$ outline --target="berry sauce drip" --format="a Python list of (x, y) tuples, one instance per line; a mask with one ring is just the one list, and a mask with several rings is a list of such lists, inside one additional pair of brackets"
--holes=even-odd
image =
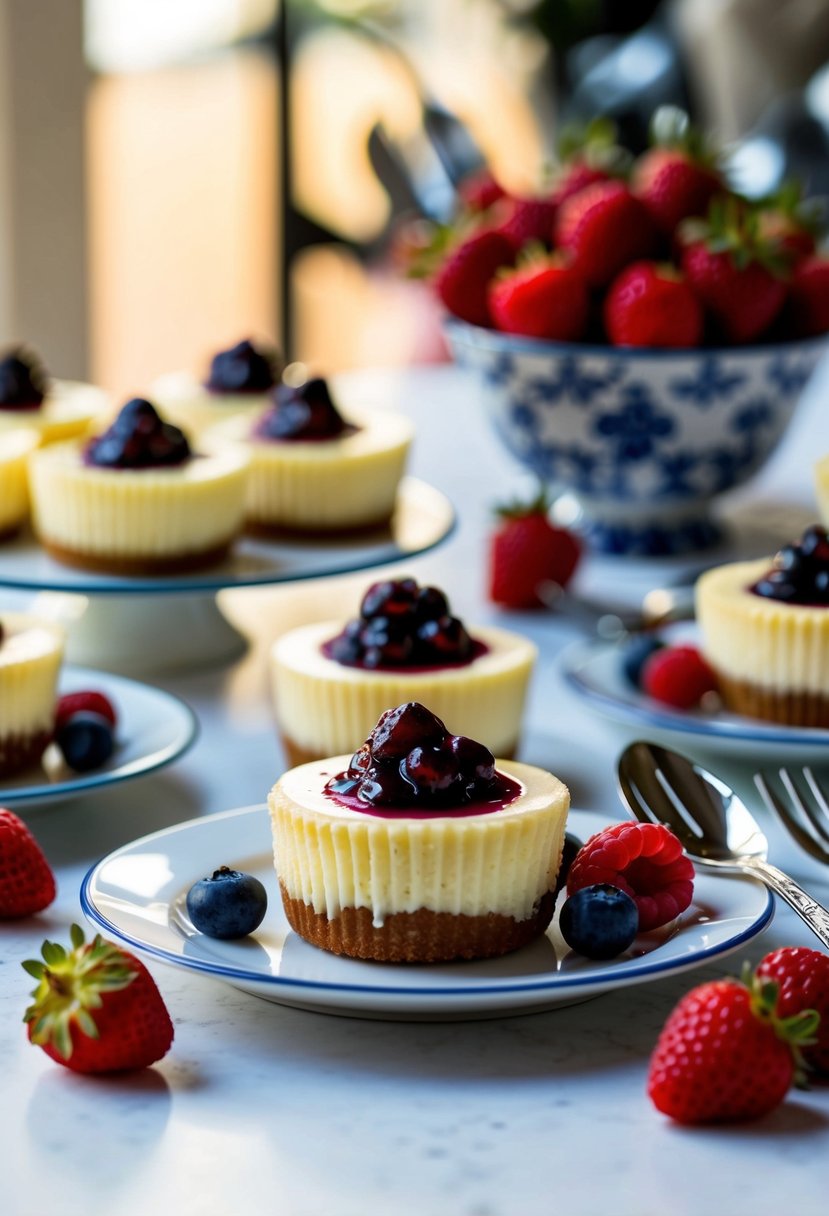
[(212, 392), (222, 394), (253, 394), (270, 392), (276, 382), (279, 361), (276, 353), (258, 349), (248, 340), (243, 340), (231, 348), (216, 354), (211, 361), (210, 372), (204, 386)]
[(325, 441), (356, 432), (357, 428), (345, 422), (332, 400), (325, 379), (315, 378), (296, 386), (281, 384), (276, 387), (272, 395), (274, 404), (260, 419), (253, 430), (256, 438), (273, 441)]
[(805, 531), (799, 542), (785, 546), (776, 554), (773, 566), (749, 589), (756, 595), (786, 603), (816, 607), (829, 607), (829, 535), (824, 527), (814, 525)]
[(375, 583), (369, 587), (362, 599), (359, 617), (348, 622), (341, 633), (324, 644), (322, 650), (326, 656), (344, 665), (370, 669), (434, 670), (445, 666), (467, 664), (487, 651), (486, 646), (470, 637), (460, 619), (452, 615), (445, 595), (436, 587), (420, 586), (412, 577)]
[(482, 744), (464, 736), (452, 735), (438, 717), (418, 702), (409, 702), (384, 712), (364, 744), (353, 755), (347, 769), (329, 780), (325, 787), (326, 794), (353, 809), (382, 812), (484, 813), (497, 810), (513, 801), (520, 793), (520, 785), (496, 770), (493, 754)]
[(0, 409), (15, 410), (34, 410), (41, 406), (47, 390), (47, 379), (45, 371), (36, 358), (20, 350), (7, 354), (0, 362)]
[(188, 441), (180, 429), (162, 420), (151, 403), (141, 398), (134, 398), (125, 404), (108, 430), (88, 442), (84, 452), (84, 463), (92, 466), (119, 469), (136, 469), (175, 466), (185, 463), (192, 455)]

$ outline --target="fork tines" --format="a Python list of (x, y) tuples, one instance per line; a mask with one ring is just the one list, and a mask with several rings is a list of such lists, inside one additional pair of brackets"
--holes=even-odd
[(763, 773), (754, 774), (754, 782), (767, 808), (775, 815), (798, 844), (813, 857), (829, 866), (829, 797), (810, 767), (804, 766), (798, 781), (786, 767), (778, 771), (779, 782), (784, 794), (779, 793), (774, 787), (773, 778)]

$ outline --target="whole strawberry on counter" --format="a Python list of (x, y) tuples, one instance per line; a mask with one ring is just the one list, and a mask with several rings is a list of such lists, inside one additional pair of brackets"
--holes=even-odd
[(667, 1019), (650, 1060), (647, 1091), (657, 1109), (680, 1124), (692, 1124), (739, 1121), (756, 1119), (776, 1108), (800, 1076), (801, 1049), (813, 1041), (820, 1017), (815, 1010), (802, 1010), (792, 1016), (784, 1016), (778, 1001), (779, 984), (747, 969), (742, 979), (714, 980), (695, 987), (681, 999)]
[(142, 1069), (165, 1056), (173, 1040), (173, 1025), (157, 986), (141, 960), (98, 935), (88, 944), (80, 926), (71, 926), (71, 948), (68, 952), (61, 944), (45, 941), (42, 950), (43, 961), (30, 959), (21, 965), (38, 982), (24, 1016), (30, 1040), (57, 1062), (76, 1072), (103, 1073)]
[(54, 874), (37, 841), (21, 819), (8, 809), (0, 809), (0, 919), (15, 919), (27, 917), (48, 907), (57, 894)]
[(786, 1019), (807, 1009), (813, 1009), (820, 1015), (820, 1022), (815, 1035), (815, 1042), (802, 1048), (803, 1059), (815, 1072), (829, 1077), (829, 955), (807, 947), (782, 947), (765, 956), (757, 968), (758, 977), (776, 982), (778, 986), (778, 1014)]
[(580, 541), (569, 530), (556, 526), (550, 521), (545, 497), (542, 493), (532, 503), (510, 505), (498, 509), (499, 525), (489, 539), (488, 592), (490, 600), (502, 607), (519, 610), (542, 608), (546, 604), (538, 591), (546, 581), (565, 587), (573, 576), (581, 557), (582, 549)]

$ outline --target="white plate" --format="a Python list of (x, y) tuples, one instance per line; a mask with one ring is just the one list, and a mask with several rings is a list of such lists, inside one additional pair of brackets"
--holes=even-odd
[(370, 569), (426, 552), (450, 536), (456, 521), (452, 505), (442, 492), (413, 476), (401, 480), (395, 512), (387, 527), (347, 534), (341, 538), (300, 536), (268, 540), (240, 537), (226, 561), (206, 571), (189, 574), (148, 577), (126, 577), (72, 568), (55, 561), (27, 529), (0, 549), (0, 586), (26, 590), (105, 595), (215, 592), (227, 588), (287, 582)]
[[(674, 743), (682, 739), (688, 745), (695, 744), (739, 758), (757, 759), (761, 755), (795, 753), (799, 761), (829, 761), (829, 730), (786, 726), (725, 712), (681, 711), (655, 701), (630, 685), (623, 673), (620, 646), (610, 642), (576, 643), (561, 653), (559, 669), (567, 684), (604, 715), (610, 719), (671, 737)], [(685, 628), (686, 638), (694, 639)]]
[(98, 689), (111, 699), (118, 715), (115, 751), (104, 765), (88, 773), (69, 773), (63, 768), (55, 780), (50, 780), (44, 768), (38, 767), (12, 778), (0, 786), (0, 805), (51, 803), (123, 781), (145, 775), (170, 763), (181, 756), (194, 742), (198, 733), (198, 720), (190, 707), (170, 693), (130, 679), (95, 670), (69, 666), (63, 669), (59, 683), (60, 694), (87, 689)]
[[(669, 931), (640, 938), (626, 954), (609, 962), (591, 961), (569, 953), (555, 927), (533, 944), (500, 959), (453, 964), (413, 966), (371, 963), (341, 958), (307, 944), (291, 931), (284, 916), (273, 869), (269, 817), (261, 805), (212, 815), (157, 832), (116, 850), (93, 867), (84, 879), (80, 895), (84, 914), (106, 934), (162, 961), (203, 973), (278, 1003), (335, 1014), (389, 1018), (494, 1017), (554, 1008), (622, 987), (694, 968), (713, 958), (738, 949), (767, 926), (773, 916), (773, 900), (764, 887), (752, 879), (697, 874), (694, 903)], [(255, 874), (267, 887), (270, 902), (266, 918), (254, 935), (241, 941), (223, 942), (196, 933), (187, 917), (185, 903), (188, 887), (223, 863)], [(588, 812), (572, 811), (567, 826), (582, 839), (606, 824), (607, 819)]]

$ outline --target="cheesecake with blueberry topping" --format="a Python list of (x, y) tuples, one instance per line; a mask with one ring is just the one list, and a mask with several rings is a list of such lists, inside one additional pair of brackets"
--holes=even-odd
[(5, 431), (0, 430), (0, 539), (6, 539), (14, 535), (27, 519), (29, 514), (28, 461), (31, 454), (40, 444), (40, 433), (33, 428), (22, 426)]
[(164, 574), (203, 568), (222, 559), (240, 530), (243, 518), (247, 457), (238, 450), (194, 452), (182, 430), (164, 421), (149, 401), (136, 397), (124, 406), (109, 429), (85, 443), (58, 444), (34, 452), (30, 464), (33, 523), (40, 540), (53, 556), (68, 565), (120, 574)]
[(65, 634), (61, 627), (30, 614), (7, 612), (0, 615), (0, 777), (19, 772), (37, 763), (53, 736), (57, 695), (57, 684), (65, 648)]
[(342, 755), (293, 768), (281, 777), (269, 795), (275, 866), (286, 916), (295, 932), (315, 946), (350, 957), (390, 962), (431, 962), (493, 957), (519, 948), (545, 932), (552, 917), (570, 796), (562, 782), (543, 769), (496, 759), (483, 743), (452, 734), (434, 713), (414, 701), (386, 711), (354, 755)]
[(726, 707), (734, 712), (791, 726), (829, 728), (829, 536), (824, 528), (815, 526), (806, 530), (799, 542), (785, 546), (772, 558), (725, 564), (703, 573), (696, 585), (696, 613), (704, 656), (716, 673), (720, 694)]
[(274, 389), (269, 407), (255, 417), (239, 416), (207, 433), (212, 441), (241, 445), (251, 458), (246, 504), (246, 528), (265, 535), (293, 531), (336, 534), (388, 524), (395, 507), (399, 483), (404, 472), (413, 436), (413, 426), (408, 419), (391, 411), (354, 408), (344, 411), (335, 404), (325, 380), (316, 377), (296, 386), (281, 384)]
[(93, 385), (74, 381), (52, 379), (34, 354), (19, 347), (0, 358), (0, 432), (23, 427), (37, 431), (42, 445), (67, 440), (87, 434), (97, 421), (104, 417), (109, 407), (107, 393)]
[(245, 339), (229, 348), (219, 351), (212, 357), (207, 375), (202, 380), (187, 372), (172, 372), (159, 377), (150, 387), (150, 395), (167, 419), (193, 436), (197, 436), (208, 427), (239, 414), (251, 414), (267, 408), (272, 390), (277, 383), (282, 369), (282, 361), (276, 350), (264, 344)]
[(420, 585), (411, 577), (372, 583), (362, 598), (359, 616), (347, 622), (330, 621), (291, 628), (276, 641), (270, 654), (271, 688), (278, 730), (289, 762), (294, 764), (356, 749), (385, 709), (409, 699), (427, 703), (452, 730), (478, 739), (500, 757), (513, 757), (518, 745), (527, 690), (538, 652), (532, 641), (499, 627), (475, 627), (471, 633), (453, 613), (441, 589)]

